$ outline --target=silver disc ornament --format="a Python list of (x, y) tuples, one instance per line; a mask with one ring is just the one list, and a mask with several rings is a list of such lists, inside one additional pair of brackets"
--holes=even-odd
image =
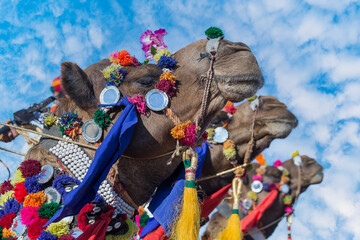
[(53, 178), (54, 174), (54, 169), (51, 165), (47, 164), (41, 167), (41, 169), (38, 180), (39, 183), (43, 184), (48, 182)]
[(85, 139), (87, 141), (91, 143), (95, 143), (96, 142), (101, 138), (103, 132), (102, 128), (100, 128), (98, 124), (97, 125), (93, 119), (90, 119), (83, 124), (82, 129), (82, 135)]
[(116, 86), (111, 85), (105, 87), (100, 94), (100, 103), (103, 104), (115, 104), (120, 100), (121, 96), (121, 94), (119, 90)]
[(160, 111), (164, 109), (168, 106), (169, 100), (169, 99), (166, 93), (163, 91), (156, 89), (152, 89), (146, 94), (145, 99), (146, 104), (148, 108), (154, 111)]
[(246, 210), (252, 209), (251, 208), (253, 205), (253, 201), (250, 199), (247, 198), (243, 200), (243, 205)]
[(215, 130), (214, 137), (213, 135), (213, 140), (217, 143), (223, 143), (227, 140), (229, 135), (227, 130), (225, 129), (227, 128), (221, 127), (217, 127)]
[(11, 227), (11, 231), (15, 232), (15, 234), (17, 238), (18, 239), (23, 238), (23, 236), (27, 229), (27, 226), (21, 223), (20, 216), (17, 216), (13, 221), (13, 223)]
[(48, 203), (53, 202), (60, 203), (61, 201), (61, 196), (56, 189), (52, 188), (53, 187), (49, 187), (44, 190), (44, 191), (46, 198), (46, 199)]
[(281, 192), (285, 194), (289, 193), (290, 189), (289, 185), (287, 184), (282, 184), (280, 188)]
[(252, 182), (251, 186), (251, 190), (256, 193), (260, 193), (263, 189), (263, 183), (260, 181), (256, 180)]

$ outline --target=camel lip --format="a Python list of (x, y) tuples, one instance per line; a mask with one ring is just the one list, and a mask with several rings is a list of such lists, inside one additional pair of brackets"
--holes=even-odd
[(261, 120), (268, 123), (273, 123), (271, 122), (278, 123), (293, 124), (296, 126), (297, 126), (298, 121), (295, 119), (287, 119), (271, 118), (262, 118)]
[(312, 176), (311, 181), (310, 179), (311, 184), (320, 184), (322, 182), (324, 175), (321, 169), (320, 171), (319, 171), (315, 174)]

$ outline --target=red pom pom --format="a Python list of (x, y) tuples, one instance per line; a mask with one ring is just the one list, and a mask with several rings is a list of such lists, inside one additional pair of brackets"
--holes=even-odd
[(179, 139), (184, 145), (191, 146), (195, 144), (195, 136), (196, 138), (195, 130), (195, 126), (196, 125), (192, 124), (186, 128), (185, 133), (186, 136), (183, 138)]
[(235, 105), (227, 105), (229, 106), (225, 106), (224, 110), (226, 110), (224, 111), (231, 114), (235, 114), (237, 109), (233, 106)]
[(73, 240), (76, 238), (70, 235), (64, 235), (59, 238), (57, 239), (60, 240)]
[(91, 212), (93, 209), (93, 204), (90, 203), (90, 204), (85, 205), (81, 210), (77, 216), (78, 220), (78, 227), (84, 232), (90, 225), (89, 226), (88, 221), (85, 215), (85, 213)]
[(28, 232), (28, 236), (30, 239), (31, 240), (35, 240), (40, 237), (42, 229), (46, 229), (41, 227), (46, 224), (49, 220), (50, 219), (42, 219), (40, 218), (39, 220), (35, 221), (31, 224), (29, 226), (27, 232)]
[(208, 135), (209, 134), (205, 131), (202, 136), (203, 141), (207, 141)]
[(0, 190), (0, 194), (4, 194), (6, 192), (13, 189), (13, 187), (10, 182), (11, 181), (4, 181), (1, 185)]
[(0, 225), (2, 229), (7, 228), (5, 229), (10, 229), (12, 225), (13, 220), (16, 216), (17, 215), (13, 212), (10, 212), (12, 213), (4, 215), (0, 218)]
[(163, 91), (170, 97), (174, 96), (176, 92), (176, 90), (175, 83), (165, 79), (163, 79), (157, 83), (156, 88)]
[(19, 169), (21, 172), (23, 177), (26, 178), (34, 176), (40, 172), (41, 170), (41, 165), (39, 161), (35, 160), (33, 160), (29, 159), (21, 163)]
[(25, 198), (28, 194), (24, 185), (24, 182), (23, 182), (16, 184), (14, 188), (14, 193), (15, 201), (16, 199), (19, 203), (23, 203)]

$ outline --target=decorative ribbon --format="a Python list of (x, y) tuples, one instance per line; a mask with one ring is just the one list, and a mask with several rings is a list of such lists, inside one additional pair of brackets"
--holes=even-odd
[[(112, 166), (122, 154), (130, 142), (135, 126), (138, 121), (135, 106), (128, 101), (127, 97), (123, 97), (117, 104), (112, 104), (111, 106), (125, 107), (123, 111), (100, 146), (96, 151), (95, 156), (86, 174), (84, 179), (79, 186), (67, 195), (64, 202), (64, 207), (57, 212), (47, 223), (46, 226), (53, 222), (57, 222), (67, 216), (75, 215), (80, 212), (81, 208), (86, 204), (92, 201), (95, 197), (100, 185), (106, 177), (109, 171)], [(104, 104), (99, 106), (105, 106)]]

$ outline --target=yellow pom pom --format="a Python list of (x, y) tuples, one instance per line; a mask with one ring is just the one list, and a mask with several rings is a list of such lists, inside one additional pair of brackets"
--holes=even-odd
[(12, 185), (14, 186), (18, 183), (25, 181), (25, 177), (24, 179), (21, 172), (18, 168), (18, 170), (16, 170), (12, 177), (10, 179)]
[(156, 63), (157, 64), (161, 57), (162, 56), (172, 56), (172, 53), (167, 49), (169, 48), (164, 48), (166, 49), (157, 49), (156, 53), (154, 57), (154, 60)]
[(176, 79), (172, 71), (166, 71), (162, 73), (160, 77), (160, 81), (161, 80), (165, 79), (174, 83), (176, 82)]
[(257, 201), (258, 196), (257, 195), (255, 192), (251, 191), (247, 192), (246, 196), (254, 201), (254, 202)]
[(208, 135), (208, 140), (212, 140), (214, 135), (215, 135), (215, 129), (213, 128), (208, 128), (206, 131)]
[(105, 79), (109, 79), (110, 77), (110, 73), (120, 68), (122, 68), (122, 66), (120, 64), (116, 63), (112, 63), (112, 64), (101, 71), (102, 72)]
[[(16, 236), (15, 235), (15, 232), (10, 231), (10, 229), (8, 229), (4, 228), (3, 230), (2, 228), (2, 232), (3, 238), (1, 239), (6, 239), (10, 238), (8, 239), (13, 239), (12, 237)], [(11, 235), (11, 238), (10, 237)]]
[(223, 149), (223, 153), (225, 156), (227, 160), (231, 160), (235, 158), (236, 154), (236, 149), (234, 148), (230, 148), (232, 149)]
[(49, 224), (49, 225), (46, 230), (47, 231), (54, 235), (57, 235), (59, 237), (64, 236), (62, 235), (70, 234), (69, 224), (68, 221), (67, 221), (63, 219), (61, 221)]
[(297, 149), (294, 153), (293, 152), (291, 156), (294, 157), (299, 155), (299, 151)]
[(10, 191), (8, 191), (1, 195), (0, 196), (0, 206), (4, 206), (4, 205), (7, 201), (8, 199), (13, 197), (14, 191), (12, 190)]

